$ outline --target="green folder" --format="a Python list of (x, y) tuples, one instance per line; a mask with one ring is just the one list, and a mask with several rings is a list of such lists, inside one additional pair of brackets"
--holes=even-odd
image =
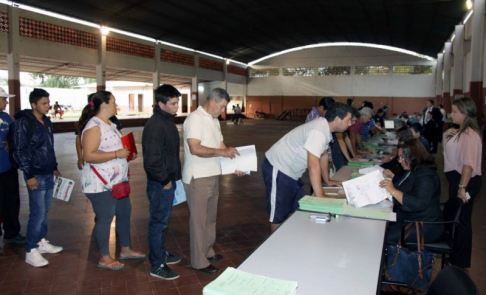
[(320, 198), (310, 196), (304, 196), (299, 202), (300, 209), (309, 211), (318, 212), (330, 213), (335, 214), (343, 214), (344, 207), (346, 203), (345, 199)]

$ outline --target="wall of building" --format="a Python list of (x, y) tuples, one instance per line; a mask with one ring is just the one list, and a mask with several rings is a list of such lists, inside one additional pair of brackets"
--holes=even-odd
[[(247, 102), (249, 117), (257, 110), (267, 113), (272, 118), (277, 117), (284, 109), (307, 109), (317, 105), (319, 100), (325, 96), (331, 96), (343, 102), (349, 97), (355, 98), (356, 102), (365, 100), (374, 102), (376, 111), (382, 105), (387, 104), (391, 106), (391, 112), (400, 113), (404, 111), (410, 113), (422, 111), (426, 100), (435, 98), (435, 74), (430, 75), (392, 75), (391, 68), (395, 65), (432, 65), (435, 73), (435, 62), (407, 54), (381, 49), (350, 46), (346, 47), (329, 47), (306, 49), (289, 53), (263, 61), (253, 66), (257, 68), (278, 67), (314, 67), (316, 74), (310, 77), (293, 77), (279, 75), (275, 77), (257, 78), (249, 78)], [(387, 64), (390, 68), (389, 75), (354, 75), (354, 66), (378, 66)], [(317, 76), (317, 68), (325, 66), (351, 66), (351, 75), (343, 76)]]

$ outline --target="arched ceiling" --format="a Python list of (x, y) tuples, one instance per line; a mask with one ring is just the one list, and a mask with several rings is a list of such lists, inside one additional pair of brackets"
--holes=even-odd
[(138, 34), (247, 63), (282, 50), (312, 44), (331, 42), (359, 42), (393, 46), (434, 57), (440, 52), (457, 24), (463, 19), (467, 12), (465, 0), (302, 0), (296, 1), (278, 0), (98, 0), (24, 0), (16, 2)]

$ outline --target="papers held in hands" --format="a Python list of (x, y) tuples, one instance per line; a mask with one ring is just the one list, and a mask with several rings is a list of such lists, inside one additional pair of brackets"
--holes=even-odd
[(224, 295), (228, 294), (241, 295), (247, 294), (258, 295), (266, 295), (270, 294), (275, 295), (289, 295), (296, 294), (297, 282), (293, 281), (289, 281), (271, 278), (256, 275), (232, 268), (233, 267), (229, 267), (216, 279), (204, 287), (203, 291), (203, 295)]
[(174, 206), (186, 201), (187, 200), (186, 195), (183, 184), (181, 180), (177, 180), (176, 183), (176, 188), (174, 194), (173, 206)]
[(241, 156), (236, 155), (236, 157), (232, 159), (224, 157), (220, 158), (220, 162), (222, 173), (223, 175), (235, 173), (236, 170), (244, 172), (248, 174), (252, 171), (257, 171), (257, 158), (256, 154), (255, 145), (250, 146), (236, 147)]
[(135, 156), (138, 153), (134, 138), (133, 133), (134, 132), (129, 132), (129, 133), (121, 137), (122, 144), (124, 148), (128, 148), (130, 152), (130, 154), (127, 159), (127, 162), (131, 161)]
[(53, 196), (55, 198), (68, 202), (72, 193), (75, 182), (73, 180), (61, 177), (54, 177), (54, 181)]
[(379, 186), (380, 181), (385, 179), (383, 175), (378, 169), (372, 172), (360, 177), (350, 180), (346, 181), (342, 183), (349, 204), (359, 208), (368, 205), (378, 203), (389, 197), (389, 193), (384, 189)]

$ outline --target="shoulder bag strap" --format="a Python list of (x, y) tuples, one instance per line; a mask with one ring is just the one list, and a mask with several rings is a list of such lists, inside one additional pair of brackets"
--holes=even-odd
[(107, 185), (107, 183), (104, 178), (100, 175), (96, 168), (94, 168), (90, 163), (90, 167), (93, 171), (95, 173), (105, 186)]
[[(423, 241), (420, 236), (420, 229), (419, 222), (416, 221), (415, 224), (416, 228), (417, 242), (417, 252), (419, 277), (422, 279), (423, 279), (422, 265), (422, 255), (421, 251), (423, 247)], [(420, 226), (421, 224), (423, 229), (423, 223), (420, 222)], [(423, 240), (423, 232), (422, 234), (422, 238)]]

